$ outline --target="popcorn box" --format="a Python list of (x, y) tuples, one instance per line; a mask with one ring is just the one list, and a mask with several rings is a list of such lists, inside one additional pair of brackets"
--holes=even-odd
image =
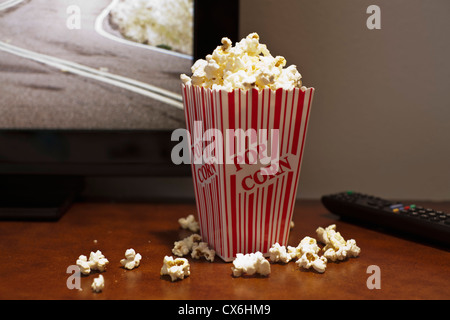
[(291, 90), (250, 89), (245, 91), (238, 89), (231, 91), (208, 89), (196, 86), (182, 84), (182, 90), (187, 130), (189, 134), (191, 164), (200, 231), (203, 241), (207, 242), (224, 261), (232, 261), (238, 252), (244, 254), (259, 251), (268, 256), (270, 247), (277, 242), (281, 245), (287, 245), (291, 221), (296, 198), (299, 177), (308, 123), (315, 88), (295, 88)]

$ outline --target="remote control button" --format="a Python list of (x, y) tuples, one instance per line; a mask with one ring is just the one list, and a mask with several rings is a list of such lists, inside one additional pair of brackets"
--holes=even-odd
[(436, 217), (437, 216), (436, 212), (432, 211), (434, 212), (428, 212), (428, 215), (431, 217)]
[(420, 214), (416, 211), (413, 211), (413, 213), (412, 211), (410, 215), (414, 217), (420, 216), (418, 215)]
[(437, 217), (441, 220), (443, 220), (447, 219), (447, 216), (445, 214), (442, 214)]
[(436, 216), (435, 216), (431, 217), (432, 222), (433, 221), (437, 221), (436, 222), (441, 220)]
[(423, 219), (428, 219), (428, 215), (426, 214), (420, 214), (420, 218)]

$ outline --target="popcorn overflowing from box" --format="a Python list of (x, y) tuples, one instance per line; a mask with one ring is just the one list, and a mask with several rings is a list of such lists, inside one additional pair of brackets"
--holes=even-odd
[[(190, 132), (191, 164), (196, 196), (200, 235), (223, 261), (232, 261), (238, 253), (244, 254), (258, 252), (268, 256), (272, 244), (286, 245), (288, 238), (297, 191), (302, 159), (314, 90), (302, 85), (302, 77), (295, 65), (288, 66), (285, 58), (281, 56), (272, 56), (266, 45), (261, 43), (258, 33), (252, 33), (234, 45), (229, 38), (223, 38), (220, 45), (210, 54), (194, 63), (191, 76), (181, 75), (183, 97), (187, 132)], [(198, 128), (209, 134), (221, 133), (222, 139), (215, 138), (213, 157), (205, 157), (207, 140), (201, 140), (196, 132)]]

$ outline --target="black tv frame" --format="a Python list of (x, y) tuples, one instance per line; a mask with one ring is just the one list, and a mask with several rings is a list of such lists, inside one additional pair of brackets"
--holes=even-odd
[[(3, 195), (0, 199), (0, 219), (57, 220), (70, 206), (82, 189), (85, 177), (100, 176), (137, 176), (158, 177), (191, 176), (190, 165), (174, 165), (171, 159), (171, 149), (179, 142), (171, 141), (172, 130), (122, 130), (96, 129), (90, 130), (44, 129), (0, 129), (0, 191)], [(227, 36), (233, 41), (237, 41), (239, 36), (239, 0), (230, 0), (219, 2), (207, 0), (194, 0), (194, 59), (203, 58), (219, 44), (222, 37)]]

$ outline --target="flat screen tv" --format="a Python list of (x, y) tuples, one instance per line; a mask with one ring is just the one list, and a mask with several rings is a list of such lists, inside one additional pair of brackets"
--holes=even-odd
[(0, 202), (0, 219), (56, 219), (67, 209), (75, 195), (82, 189), (85, 176), (190, 176), (189, 165), (174, 165), (171, 160), (171, 151), (176, 142), (171, 141), (171, 131), (185, 126), (179, 74), (189, 73), (193, 61), (213, 51), (223, 36), (238, 41), (239, 1), (177, 0), (152, 0), (46, 1), (42, 0), (26, 1), (15, 0), (0, 3), (0, 190), (2, 194)]

